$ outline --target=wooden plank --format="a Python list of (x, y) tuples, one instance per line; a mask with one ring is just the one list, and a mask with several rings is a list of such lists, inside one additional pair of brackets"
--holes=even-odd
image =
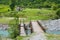
[(43, 31), (39, 25), (36, 21), (32, 22), (31, 21), (33, 32), (39, 33), (38, 32), (40, 33), (41, 32), (43, 32)]
[(31, 22), (31, 23), (33, 31), (35, 34), (31, 36), (29, 40), (46, 40), (46, 36), (44, 35), (44, 31), (42, 29), (36, 21), (35, 21)]
[(20, 27), (20, 36), (26, 36), (25, 30), (24, 27)]

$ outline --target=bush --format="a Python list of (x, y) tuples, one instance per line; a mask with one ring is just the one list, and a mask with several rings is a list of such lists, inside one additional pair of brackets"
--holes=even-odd
[(57, 17), (60, 18), (60, 7), (56, 12)]
[(10, 8), (13, 12), (14, 11), (15, 5), (16, 1), (15, 3), (16, 0), (11, 0)]
[(60, 4), (58, 4), (58, 8), (60, 8)]
[(53, 10), (57, 10), (58, 8), (58, 6), (57, 5), (53, 5), (52, 8)]
[(10, 6), (10, 7), (13, 12), (15, 5), (13, 2)]

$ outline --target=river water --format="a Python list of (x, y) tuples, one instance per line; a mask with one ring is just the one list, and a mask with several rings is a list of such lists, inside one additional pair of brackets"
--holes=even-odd
[(7, 37), (9, 34), (10, 33), (6, 30), (0, 30), (0, 36), (2, 36)]
[(46, 27), (46, 32), (50, 34), (60, 34), (60, 19), (56, 20), (41, 20), (39, 21), (42, 25), (45, 29)]
[(46, 33), (53, 34), (60, 34), (60, 31), (52, 31), (46, 30)]

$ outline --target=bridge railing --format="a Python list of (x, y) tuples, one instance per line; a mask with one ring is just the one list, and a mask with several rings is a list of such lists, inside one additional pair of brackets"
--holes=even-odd
[(46, 31), (46, 30), (39, 21), (37, 21), (40, 26), (45, 33)]

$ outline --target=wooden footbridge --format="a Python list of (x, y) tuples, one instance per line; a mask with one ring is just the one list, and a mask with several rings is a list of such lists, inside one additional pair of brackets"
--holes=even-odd
[(44, 34), (45, 30), (45, 28), (41, 25), (39, 21), (30, 21), (30, 23), (28, 23), (28, 27), (25, 23), (21, 23), (20, 26), (20, 36), (26, 36), (27, 34), (28, 33), (29, 34), (34, 33), (36, 34), (28, 39), (31, 40), (46, 40), (46, 38)]
[(26, 29), (28, 32), (28, 28), (32, 34), (34, 31), (36, 33), (41, 32), (45, 32), (45, 28), (41, 25), (39, 21), (30, 21), (30, 23), (25, 24), (27, 23), (21, 23), (20, 26), (20, 36), (26, 36), (27, 34), (26, 33)]

